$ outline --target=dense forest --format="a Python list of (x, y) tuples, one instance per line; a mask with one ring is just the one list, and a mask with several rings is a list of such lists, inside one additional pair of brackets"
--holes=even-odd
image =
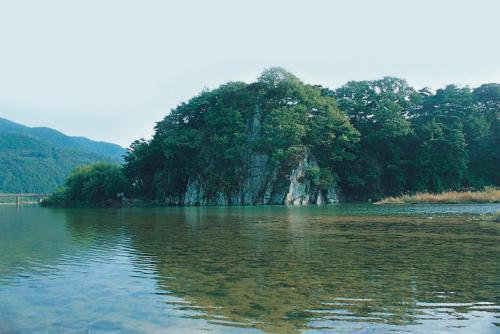
[(381, 80), (373, 81), (351, 82), (334, 91), (323, 88), (323, 93), (335, 97), (339, 106), (348, 116), (351, 123), (360, 133), (360, 142), (354, 148), (354, 159), (343, 161), (334, 168), (338, 174), (341, 188), (349, 198), (357, 199), (376, 198), (408, 192), (440, 192), (451, 190), (474, 189), (478, 190), (489, 185), (498, 186), (500, 182), (500, 173), (498, 169), (500, 165), (500, 84), (485, 84), (475, 89), (465, 88), (450, 85), (433, 93), (429, 89), (415, 90), (402, 79), (387, 77)]
[[(283, 179), (289, 180), (298, 165), (305, 166), (297, 182), (307, 184), (306, 190), (321, 194), (334, 187), (344, 201), (363, 201), (410, 192), (440, 192), (448, 190), (475, 189), (500, 185), (500, 141), (500, 84), (485, 84), (474, 89), (450, 85), (434, 92), (426, 88), (419, 90), (411, 88), (404, 79), (388, 77), (379, 80), (350, 82), (335, 90), (320, 86), (305, 84), (292, 74), (281, 68), (272, 68), (264, 71), (255, 83), (231, 82), (214, 89), (204, 91), (187, 102), (180, 105), (155, 126), (155, 135), (149, 140), (142, 139), (134, 142), (126, 154), (122, 172), (128, 183), (123, 189), (129, 196), (152, 200), (165, 204), (183, 202), (172, 200), (185, 197), (194, 187), (206, 197), (218, 198), (223, 195), (223, 203), (246, 204), (245, 195), (238, 195), (249, 181), (257, 180), (255, 169), (267, 170), (267, 181), (256, 192), (266, 192), (263, 202), (256, 199), (255, 204), (264, 203), (268, 195), (282, 194), (279, 190)], [(266, 195), (271, 184), (274, 188)]]
[(73, 137), (67, 136), (53, 129), (40, 127), (31, 128), (0, 118), (0, 193), (49, 193), (59, 188), (73, 169), (77, 167), (100, 161), (111, 162), (119, 164), (122, 156), (126, 151), (120, 146), (108, 143), (97, 142), (81, 137)]

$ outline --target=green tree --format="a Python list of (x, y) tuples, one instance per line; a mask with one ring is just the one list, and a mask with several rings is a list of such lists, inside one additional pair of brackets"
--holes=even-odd
[(417, 170), (416, 177), (416, 181), (414, 185), (415, 190), (423, 191), (438, 192), (453, 189), (460, 189), (463, 183), (467, 166), (467, 155), (465, 138), (462, 131), (461, 127), (457, 125), (454, 127), (438, 122), (435, 118), (423, 125), (419, 132), (419, 137), (421, 143), (416, 153), (415, 165)]
[(128, 188), (128, 182), (124, 175), (119, 165), (104, 163), (96, 163), (87, 166), (76, 168), (68, 177), (65, 182), (63, 187), (50, 196), (46, 201), (46, 205), (51, 206), (83, 206), (106, 205), (119, 200), (119, 194), (127, 192)]
[(414, 162), (416, 172), (412, 187), (416, 190), (438, 192), (455, 189), (459, 189), (467, 185), (469, 157), (468, 145), (478, 134), (472, 123), (476, 118), (472, 93), (469, 88), (461, 88), (449, 84), (445, 89), (440, 89), (434, 94), (426, 95), (421, 108), (416, 112), (412, 121), (417, 132), (417, 147), (415, 151)]
[(469, 173), (470, 183), (477, 188), (489, 185), (496, 185), (500, 184), (500, 174), (497, 167), (500, 166), (500, 84), (485, 84), (473, 90), (474, 110), (473, 117), (469, 118), (466, 123), (471, 130), (469, 135), (468, 142), (470, 161)]
[(422, 96), (401, 79), (390, 77), (386, 77), (380, 80), (371, 81), (351, 82), (333, 92), (325, 93), (336, 97), (341, 110), (347, 114), (352, 124), (361, 134), (360, 145), (356, 146), (355, 159), (351, 162), (346, 162), (339, 166), (339, 173), (341, 173), (342, 188), (348, 197), (356, 199), (378, 198), (388, 194), (395, 194), (406, 188), (408, 183), (407, 170), (410, 166), (406, 148), (408, 139), (413, 130), (411, 126), (410, 118), (420, 106)]

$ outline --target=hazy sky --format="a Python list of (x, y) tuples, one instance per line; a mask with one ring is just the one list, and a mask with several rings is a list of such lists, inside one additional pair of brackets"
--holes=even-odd
[(500, 0), (461, 0), (327, 1), (304, 0), (300, 1), (246, 0), (165, 1), (84, 0), (0, 1), (0, 116), (31, 126), (50, 126), (71, 135), (80, 135), (116, 143), (126, 146), (134, 139), (150, 136), (155, 122), (160, 120), (177, 104), (188, 99), (206, 87), (213, 88), (225, 82), (235, 80), (254, 81), (265, 67), (283, 66), (306, 82), (337, 87), (350, 80), (376, 79), (386, 75), (403, 77), (418, 89), (428, 85), (434, 89), (449, 83), (476, 86), (483, 83), (500, 81)]

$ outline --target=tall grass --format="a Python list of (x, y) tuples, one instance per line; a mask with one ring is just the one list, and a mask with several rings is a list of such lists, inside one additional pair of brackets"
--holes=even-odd
[(421, 203), (442, 204), (465, 203), (500, 203), (500, 189), (494, 188), (486, 188), (482, 191), (451, 191), (437, 194), (427, 193), (418, 193), (411, 195), (408, 194), (396, 197), (387, 197), (375, 203), (376, 204), (414, 204)]

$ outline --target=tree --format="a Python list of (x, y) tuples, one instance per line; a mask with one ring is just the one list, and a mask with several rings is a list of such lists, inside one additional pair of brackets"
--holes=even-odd
[(457, 124), (450, 126), (439, 122), (434, 118), (426, 123), (419, 131), (419, 136), (421, 143), (417, 151), (415, 162), (417, 172), (416, 176), (416, 180), (413, 187), (419, 191), (442, 192), (446, 190), (455, 189), (460, 189), (463, 184), (463, 180), (465, 176), (468, 161), (467, 156), (465, 139), (461, 127)]
[(474, 114), (468, 119), (466, 123), (471, 130), (469, 146), (470, 164), (470, 183), (477, 188), (480, 188), (487, 185), (500, 184), (500, 174), (497, 167), (500, 166), (500, 84), (485, 84), (473, 90), (474, 110)]
[(472, 93), (469, 88), (461, 88), (449, 84), (446, 88), (437, 90), (435, 95), (428, 95), (424, 98), (422, 106), (415, 114), (412, 120), (414, 127), (417, 131), (417, 143), (416, 154), (414, 158), (416, 174), (412, 184), (414, 189), (421, 191), (441, 192), (447, 190), (456, 190), (468, 185), (467, 181), (469, 158), (468, 144), (478, 135), (471, 123), (476, 117)]
[(351, 162), (342, 164), (339, 169), (342, 181), (342, 188), (346, 194), (352, 198), (363, 199), (381, 197), (388, 194), (395, 194), (406, 188), (408, 182), (406, 171), (409, 167), (407, 153), (405, 149), (407, 141), (413, 130), (411, 126), (410, 118), (420, 106), (422, 96), (401, 79), (390, 77), (386, 77), (380, 80), (371, 81), (351, 82), (333, 92), (325, 93), (336, 97), (340, 107), (348, 116), (352, 124), (361, 134), (360, 144), (355, 151), (356, 158)]
[(49, 197), (45, 204), (49, 206), (83, 206), (106, 205), (119, 200), (119, 194), (127, 192), (128, 188), (128, 184), (119, 165), (104, 163), (97, 163), (77, 168), (69, 175), (64, 184), (64, 186)]

